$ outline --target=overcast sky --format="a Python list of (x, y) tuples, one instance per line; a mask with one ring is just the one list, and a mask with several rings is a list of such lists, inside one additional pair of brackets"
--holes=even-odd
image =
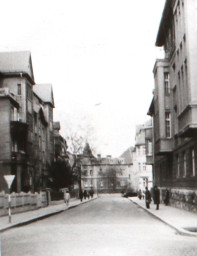
[(80, 124), (87, 126), (90, 122), (95, 139), (93, 143), (97, 152), (106, 155), (118, 156), (129, 147), (134, 145), (136, 125), (141, 124), (150, 119), (146, 114), (151, 103), (154, 84), (152, 71), (157, 54), (155, 43), (156, 38), (165, 0), (143, 0), (139, 1), (129, 0), (37, 0), (6, 0), (1, 3), (1, 13), (0, 17), (1, 27), (1, 34), (0, 51), (10, 51), (31, 50), (34, 73), (36, 83), (52, 83), (53, 87), (55, 103), (54, 119), (61, 122), (61, 135), (66, 135), (69, 127), (76, 127)]

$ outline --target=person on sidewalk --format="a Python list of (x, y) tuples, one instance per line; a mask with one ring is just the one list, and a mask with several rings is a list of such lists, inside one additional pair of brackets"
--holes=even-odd
[(82, 203), (83, 200), (83, 191), (81, 189), (79, 192), (79, 198)]
[(140, 188), (138, 191), (138, 197), (141, 201), (142, 196), (142, 192)]
[(87, 191), (85, 189), (83, 195), (84, 199), (86, 199), (87, 195)]
[(164, 202), (166, 206), (169, 205), (169, 191), (170, 190), (166, 189), (165, 194)]
[(156, 185), (155, 185), (153, 189), (153, 197), (154, 203), (156, 206), (156, 210), (159, 210), (160, 198), (160, 191)]
[(65, 198), (64, 199), (67, 206), (69, 205), (70, 195), (69, 191), (67, 189), (65, 193)]
[(151, 198), (151, 194), (149, 190), (148, 191), (148, 187), (146, 187), (145, 190), (145, 198), (146, 208), (149, 209), (150, 208)]

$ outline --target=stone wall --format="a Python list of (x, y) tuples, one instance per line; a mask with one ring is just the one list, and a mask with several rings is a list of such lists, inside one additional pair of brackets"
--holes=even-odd
[(165, 190), (168, 189), (169, 191), (169, 205), (186, 210), (192, 212), (196, 213), (197, 211), (197, 190), (185, 189), (175, 188), (177, 189), (173, 189), (163, 188), (163, 187), (160, 189), (161, 193), (161, 202), (164, 203), (165, 195)]

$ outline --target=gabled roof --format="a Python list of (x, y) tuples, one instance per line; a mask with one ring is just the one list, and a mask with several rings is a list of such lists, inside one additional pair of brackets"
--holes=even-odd
[(132, 154), (134, 148), (132, 147), (128, 148), (121, 156), (121, 158), (124, 158), (126, 164), (128, 164), (133, 163), (133, 159)]
[(31, 53), (28, 51), (22, 51), (18, 52), (0, 52), (0, 72), (3, 73), (24, 73), (28, 74), (30, 78), (34, 81), (33, 67), (32, 66)]
[(33, 86), (33, 90), (44, 103), (48, 103), (52, 104), (53, 108), (54, 106), (54, 100), (53, 95), (52, 84), (37, 84)]

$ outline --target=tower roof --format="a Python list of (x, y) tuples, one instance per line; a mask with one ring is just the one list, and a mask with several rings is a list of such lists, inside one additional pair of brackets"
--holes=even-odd
[(93, 155), (89, 145), (89, 143), (86, 143), (84, 148), (83, 153), (84, 156), (93, 157)]

